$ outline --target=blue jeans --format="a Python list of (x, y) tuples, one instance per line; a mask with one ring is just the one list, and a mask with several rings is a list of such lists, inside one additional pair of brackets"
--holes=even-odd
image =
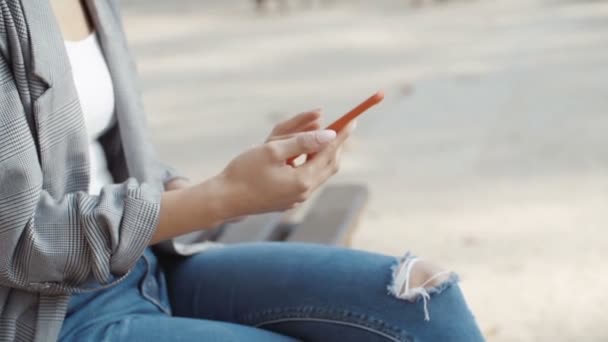
[[(148, 249), (127, 279), (114, 287), (97, 292), (72, 296), (60, 341), (223, 341), (341, 341), (356, 342), (419, 341), (479, 342), (483, 338), (454, 278), (430, 290), (427, 295), (405, 300), (394, 295), (387, 288), (392, 282), (398, 259), (373, 253), (317, 245), (276, 243), (252, 243), (215, 249), (187, 258), (162, 258), (162, 267), (156, 256)], [(425, 310), (429, 317), (425, 321)]]

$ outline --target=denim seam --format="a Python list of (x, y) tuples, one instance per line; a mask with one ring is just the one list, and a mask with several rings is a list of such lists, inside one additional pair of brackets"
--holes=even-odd
[(307, 307), (283, 308), (278, 308), (268, 309), (261, 312), (251, 313), (242, 317), (241, 321), (253, 326), (260, 327), (264, 325), (293, 321), (327, 322), (337, 324), (355, 327), (364, 330), (375, 333), (392, 341), (403, 342), (410, 342), (414, 341), (412, 336), (402, 329), (391, 325), (384, 321), (365, 314), (356, 313), (349, 310), (340, 310), (323, 308), (306, 306)]
[(160, 297), (161, 285), (157, 280), (154, 274), (151, 274), (150, 263), (144, 253), (143, 258), (146, 264), (146, 272), (144, 276), (139, 285), (139, 291), (143, 298), (150, 302), (158, 308), (164, 313), (170, 316), (172, 314), (169, 308), (168, 308), (161, 302), (159, 297), (158, 299), (153, 296), (149, 295), (146, 290), (146, 286), (147, 282), (151, 279), (156, 283), (157, 289), (159, 293), (158, 294)]
[[(279, 319), (268, 321), (255, 325), (256, 328), (260, 328), (267, 325), (277, 324), (281, 323), (290, 322), (314, 322), (329, 323), (333, 324), (349, 326), (368, 331), (375, 334), (385, 338), (393, 342), (405, 342), (401, 340), (381, 331), (359, 324), (354, 323), (335, 320), (312, 318), (286, 318), (284, 319)], [(411, 342), (411, 338), (410, 340), (409, 337), (407, 342)]]

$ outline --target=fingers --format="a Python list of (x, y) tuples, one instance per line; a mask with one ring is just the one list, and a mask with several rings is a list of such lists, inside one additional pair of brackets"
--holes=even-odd
[(334, 150), (331, 158), (318, 158), (313, 159), (317, 164), (313, 167), (309, 168), (309, 174), (315, 174), (314, 180), (312, 183), (312, 187), (316, 189), (327, 181), (327, 180), (338, 172), (340, 167), (340, 157), (342, 148), (339, 147), (335, 150)]
[[(321, 115), (321, 109), (316, 109), (310, 111), (304, 112), (277, 124), (273, 130), (273, 135), (283, 135), (293, 133), (318, 129), (318, 122)], [(310, 128), (312, 123), (313, 126), (316, 122), (316, 128)]]
[(329, 130), (320, 130), (308, 132), (298, 133), (287, 137), (283, 139), (274, 140), (266, 144), (272, 154), (272, 158), (283, 163), (286, 159), (304, 154), (316, 153), (322, 150), (332, 142), (336, 137), (336, 132)]
[(324, 149), (320, 153), (316, 154), (313, 159), (309, 161), (302, 167), (308, 168), (312, 174), (318, 175), (322, 178), (325, 177), (329, 177), (337, 172), (339, 167), (339, 156), (341, 147), (348, 138), (356, 126), (356, 121), (353, 121), (343, 129), (331, 143)]
[(295, 168), (296, 172), (300, 173), (301, 179), (306, 179), (307, 189), (307, 195), (318, 188), (339, 171), (340, 163), (340, 157), (342, 148), (338, 147), (333, 153), (333, 158), (328, 159), (324, 159), (325, 165), (319, 165), (316, 169), (308, 167), (303, 167)]
[(320, 124), (318, 120), (317, 120), (315, 121), (314, 121), (298, 128), (296, 132), (304, 132), (318, 130), (321, 128)]
[(316, 185), (317, 187), (321, 185), (327, 181), (327, 180), (338, 172), (340, 168), (340, 159), (341, 155), (342, 147), (339, 147), (335, 152), (333, 158), (329, 159), (326, 166), (323, 170), (318, 184)]

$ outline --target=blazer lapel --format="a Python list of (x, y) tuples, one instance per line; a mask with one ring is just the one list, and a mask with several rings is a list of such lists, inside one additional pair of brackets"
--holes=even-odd
[[(62, 126), (65, 132), (76, 131), (85, 125), (81, 110), (73, 111), (62, 110), (67, 106), (79, 101), (74, 84), (69, 60), (62, 35), (49, 1), (13, 0), (20, 1), (28, 33), (29, 42), (22, 43), (23, 61), (26, 72), (28, 93), (23, 93), (30, 98), (22, 98), (26, 111), (27, 119), (31, 126), (43, 168), (53, 160), (50, 147), (45, 145), (52, 137), (57, 135), (58, 120), (63, 122)], [(86, 141), (86, 137), (83, 131), (78, 138), (82, 142)]]
[(21, 2), (30, 34), (31, 44), (31, 54), (33, 73), (50, 88), (68, 73), (69, 75), (70, 68), (65, 49), (62, 35), (52, 9), (48, 1), (40, 1), (22, 0)]

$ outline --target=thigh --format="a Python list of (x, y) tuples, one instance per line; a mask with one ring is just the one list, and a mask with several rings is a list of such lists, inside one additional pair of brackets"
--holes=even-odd
[(389, 293), (394, 267), (398, 262), (396, 258), (383, 255), (347, 249), (308, 244), (268, 243), (255, 243), (230, 246), (209, 251), (173, 264), (168, 272), (169, 292), (174, 313), (178, 315), (234, 322), (260, 327), (310, 341), (346, 340), (353, 341), (413, 341), (415, 337), (422, 341), (433, 341), (450, 334), (463, 335), (462, 339), (456, 337), (451, 341), (480, 341), (480, 335), (458, 287), (451, 283), (441, 288), (428, 303), (433, 318), (431, 323), (424, 321), (424, 300), (408, 301), (399, 299)]
[(147, 342), (151, 341), (182, 342), (198, 341), (205, 342), (238, 342), (242, 341), (263, 342), (297, 342), (297, 340), (268, 331), (247, 326), (229, 323), (198, 319), (180, 318), (157, 315), (139, 316), (135, 315), (105, 326), (92, 327), (76, 334), (62, 338), (61, 342), (98, 341), (111, 342)]

